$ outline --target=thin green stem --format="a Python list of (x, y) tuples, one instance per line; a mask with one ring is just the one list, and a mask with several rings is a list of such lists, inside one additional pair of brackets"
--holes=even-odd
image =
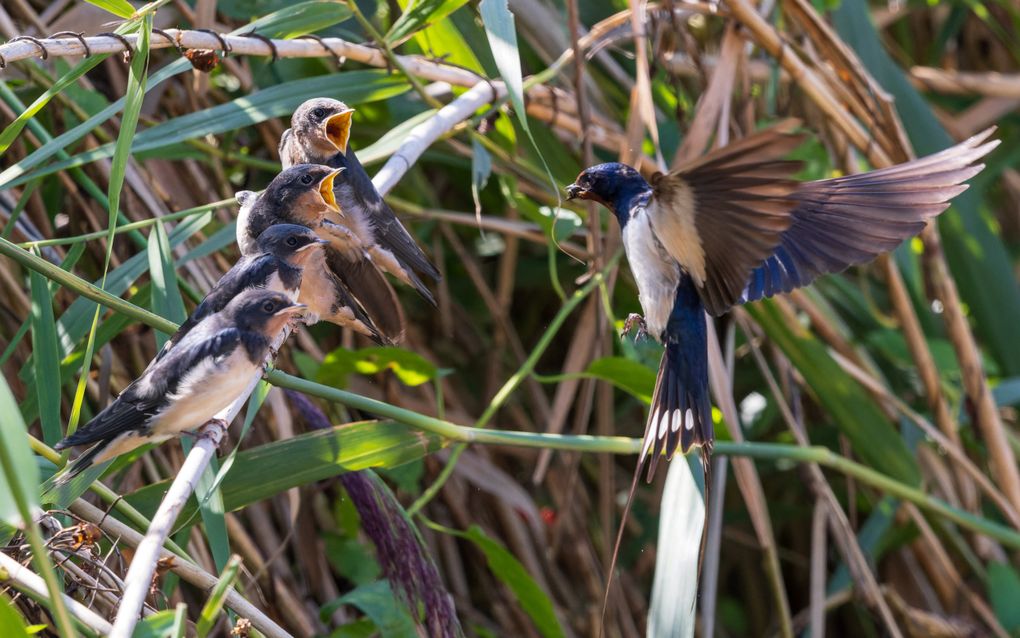
[[(115, 229), (114, 234), (119, 234), (151, 226), (161, 222), (169, 222), (208, 212), (224, 206), (231, 206), (234, 202), (234, 198), (216, 201), (202, 206), (186, 209), (165, 215), (152, 217), (147, 219), (120, 225)], [(108, 230), (101, 230), (71, 237), (50, 239), (30, 242), (24, 242), (16, 245), (27, 249), (57, 245), (70, 245), (101, 238), (105, 238), (108, 234)]]
[(75, 636), (73, 624), (63, 599), (63, 592), (53, 567), (50, 563), (41, 530), (34, 518), (31, 506), (27, 501), (21, 483), (22, 478), (17, 474), (11, 453), (7, 446), (0, 445), (0, 466), (25, 528), (25, 533), (32, 552), (32, 560), (47, 586), (52, 606), (51, 608), (59, 634), (64, 638), (71, 638)]
[[(273, 370), (265, 376), (270, 383), (348, 406), (459, 442), (590, 452), (634, 455), (640, 451), (641, 440), (624, 437), (565, 435), (487, 429), (460, 425), (287, 374), (279, 370)], [(942, 516), (966, 528), (988, 536), (1016, 549), (1020, 549), (1020, 532), (956, 508), (914, 487), (907, 485), (820, 446), (801, 447), (787, 444), (717, 441), (713, 449), (716, 454), (760, 459), (815, 463), (831, 468), (883, 492), (913, 503), (925, 510)], [(67, 287), (104, 305), (162, 331), (174, 333), (176, 324), (122, 299), (114, 296), (5, 240), (0, 239), (0, 253), (5, 255)], [(508, 383), (520, 383), (521, 379), (512, 378)]]
[(512, 376), (507, 381), (494, 397), (476, 423), (479, 428), (485, 426), (519, 386), (532, 372), (535, 366), (567, 318), (578, 305), (601, 283), (606, 273), (610, 271), (622, 256), (622, 251), (617, 251), (609, 261), (603, 271), (594, 274), (584, 286), (575, 291), (563, 305), (518, 371)]
[(467, 443), (460, 443), (453, 448), (445, 466), (432, 484), (412, 504), (406, 511), (409, 516), (413, 516), (418, 512), (437, 495), (456, 468), (456, 464), (461, 454), (467, 449)]

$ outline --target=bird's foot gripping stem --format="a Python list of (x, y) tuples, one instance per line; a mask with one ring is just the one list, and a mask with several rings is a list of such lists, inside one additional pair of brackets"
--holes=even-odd
[(642, 316), (636, 313), (630, 313), (624, 322), (623, 333), (625, 335), (631, 332), (636, 325), (637, 331), (634, 338), (635, 341), (642, 340), (648, 336), (646, 323)]

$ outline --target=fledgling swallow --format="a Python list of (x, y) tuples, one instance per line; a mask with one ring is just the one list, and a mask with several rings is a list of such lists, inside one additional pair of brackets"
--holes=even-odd
[[(317, 317), (341, 325), (347, 325), (389, 343), (400, 342), (404, 333), (404, 315), (395, 292), (354, 233), (328, 219), (338, 211), (334, 194), (334, 179), (345, 170), (319, 165), (301, 164), (286, 169), (274, 178), (264, 192), (259, 195), (246, 191), (236, 194), (241, 206), (237, 221), (237, 241), (243, 255), (256, 251), (256, 238), (267, 229), (278, 224), (296, 224), (310, 228), (322, 239), (328, 242), (322, 254), (312, 255), (303, 275), (301, 299)], [(363, 323), (363, 330), (356, 326)]]
[[(292, 224), (280, 224), (268, 228), (256, 239), (256, 252), (241, 257), (228, 272), (224, 274), (172, 337), (164, 345), (151, 365), (160, 360), (203, 319), (221, 310), (234, 298), (247, 288), (263, 288), (285, 294), (293, 301), (299, 301), (303, 270), (310, 262), (314, 264), (314, 256), (318, 253), (321, 260), (322, 245), (329, 243), (321, 239), (308, 227)], [(378, 336), (362, 327), (369, 336)], [(309, 306), (309, 311), (313, 313), (317, 310)]]
[(349, 144), (351, 121), (354, 110), (338, 100), (327, 98), (316, 98), (304, 102), (293, 114), (290, 128), (281, 137), (279, 152), (283, 167), (304, 163), (321, 164), (346, 170), (336, 179), (336, 197), (340, 212), (336, 222), (349, 228), (360, 240), (379, 267), (409, 285), (435, 307), (436, 303), (432, 293), (422, 281), (422, 275), (437, 283), (440, 279), (440, 274), (398, 219), (377, 190)]
[(984, 168), (977, 161), (998, 145), (999, 141), (986, 142), (994, 127), (940, 153), (880, 170), (803, 183), (793, 179), (801, 163), (781, 159), (805, 139), (794, 132), (800, 123), (790, 120), (702, 156), (677, 171), (653, 176), (650, 184), (633, 168), (616, 162), (587, 168), (567, 190), (568, 197), (595, 200), (613, 212), (621, 227), (624, 247), (638, 288), (647, 334), (665, 344), (639, 462), (650, 456), (649, 481), (663, 449), (668, 460), (678, 447), (685, 453), (695, 445), (710, 450), (714, 436), (709, 398), (705, 311), (716, 317), (738, 304), (789, 291), (808, 284), (822, 274), (838, 272), (889, 251), (924, 228), (928, 221), (948, 208), (950, 200), (968, 187), (964, 183)]
[(73, 461), (57, 482), (64, 483), (89, 467), (112, 459), (145, 444), (162, 442), (207, 422), (229, 405), (243, 392), (253, 376), (261, 371), (273, 339), (304, 310), (304, 306), (293, 302), (286, 294), (259, 288), (242, 291), (221, 310), (202, 319), (172, 348), (119, 395), (117, 399), (87, 423), (55, 446), (58, 450), (81, 445), (95, 444)]

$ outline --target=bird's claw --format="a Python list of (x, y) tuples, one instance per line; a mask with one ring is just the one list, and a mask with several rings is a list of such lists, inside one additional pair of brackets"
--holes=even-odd
[(354, 236), (352, 231), (348, 227), (334, 222), (328, 219), (322, 219), (319, 226), (332, 234), (340, 237), (344, 239), (351, 240)]
[(310, 310), (306, 310), (303, 315), (300, 319), (300, 322), (307, 326), (313, 325), (319, 322), (320, 318), (319, 314), (315, 312)]
[(647, 326), (645, 321), (642, 316), (636, 313), (630, 313), (624, 322), (623, 329), (623, 334), (625, 335), (631, 332), (636, 325), (638, 328), (634, 338), (635, 342), (643, 339), (647, 337)]

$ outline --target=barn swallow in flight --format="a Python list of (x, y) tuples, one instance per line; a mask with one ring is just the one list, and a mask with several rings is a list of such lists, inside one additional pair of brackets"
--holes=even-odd
[(633, 167), (611, 162), (586, 169), (567, 190), (568, 197), (593, 200), (606, 206), (619, 221), (625, 251), (638, 287), (646, 332), (665, 345), (655, 387), (639, 464), (650, 455), (649, 481), (663, 449), (668, 460), (678, 447), (685, 453), (695, 445), (711, 451), (713, 430), (709, 399), (705, 311), (716, 317), (738, 304), (789, 291), (808, 284), (822, 274), (838, 272), (889, 251), (924, 228), (928, 220), (946, 210), (951, 199), (968, 188), (965, 182), (984, 168), (977, 161), (998, 145), (998, 141), (985, 142), (994, 128), (939, 153), (885, 169), (812, 182), (797, 182), (793, 178), (801, 163), (781, 159), (805, 139), (793, 132), (799, 123), (791, 120), (704, 155), (676, 171), (652, 176), (650, 184)]
[(258, 288), (244, 290), (220, 311), (207, 316), (186, 333), (174, 347), (126, 388), (117, 399), (74, 433), (56, 444), (58, 450), (80, 445), (95, 444), (73, 461), (58, 481), (64, 483), (89, 467), (112, 459), (145, 444), (163, 442), (185, 431), (199, 427), (228, 406), (242, 393), (255, 374), (261, 372), (272, 341), (289, 322), (293, 321), (305, 308), (282, 293)]
[(439, 272), (418, 246), (376, 189), (353, 150), (348, 146), (353, 110), (342, 102), (328, 98), (316, 98), (304, 102), (292, 116), (292, 128), (285, 131), (280, 141), (279, 152), (283, 167), (304, 163), (321, 164), (346, 170), (336, 178), (336, 192), (339, 214), (335, 222), (348, 228), (356, 234), (379, 267), (412, 287), (432, 305), (436, 305), (435, 298), (420, 278), (421, 274), (437, 283), (441, 278)]
[(348, 229), (331, 221), (328, 216), (337, 212), (334, 190), (334, 180), (343, 170), (320, 165), (300, 164), (291, 167), (278, 174), (260, 196), (246, 190), (236, 195), (241, 206), (237, 222), (237, 241), (243, 256), (257, 252), (257, 238), (267, 229), (278, 224), (295, 224), (308, 227), (329, 244), (311, 256), (303, 272), (301, 300), (309, 305), (311, 314), (340, 325), (350, 325), (355, 321), (364, 324), (374, 339), (392, 343), (401, 341), (404, 331), (404, 315), (393, 288), (365, 250), (359, 238)]

